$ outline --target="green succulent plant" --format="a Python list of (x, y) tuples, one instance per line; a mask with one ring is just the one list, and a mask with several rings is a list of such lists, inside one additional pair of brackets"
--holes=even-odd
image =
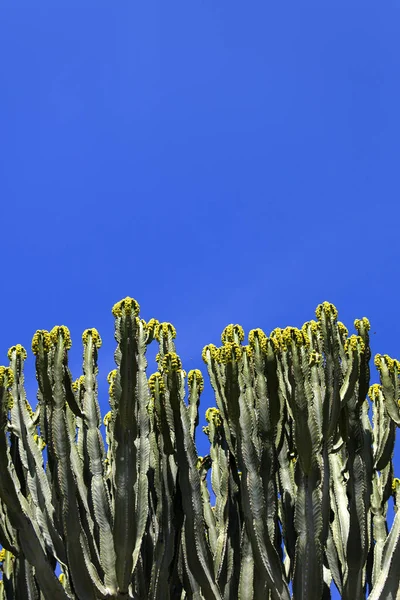
[[(8, 351), (9, 365), (0, 368), (0, 595), (0, 599), (96, 600), (100, 599), (290, 600), (326, 600), (335, 585), (344, 600), (387, 600), (399, 598), (400, 570), (400, 480), (394, 477), (392, 461), (397, 428), (400, 424), (400, 363), (384, 354), (374, 357), (381, 383), (370, 385), (369, 321), (365, 318), (354, 321), (356, 335), (350, 335), (332, 304), (324, 301), (316, 310), (317, 320), (305, 323), (302, 328), (274, 329), (268, 337), (260, 328), (249, 332), (246, 346), (242, 326), (230, 324), (223, 330), (220, 348), (210, 343), (202, 352), (217, 405), (207, 410), (205, 431), (211, 447), (208, 456), (198, 456), (195, 439), (204, 380), (199, 368), (186, 373), (175, 347), (176, 332), (172, 324), (140, 319), (138, 301), (128, 297), (115, 304), (116, 367), (108, 376), (110, 409), (102, 420), (98, 399), (98, 354), (102, 339), (95, 328), (83, 332), (83, 374), (74, 381), (67, 362), (72, 339), (66, 326), (35, 332), (32, 342), (38, 388), (36, 409), (29, 404), (24, 387), (24, 363), (28, 352), (19, 344)], [(157, 371), (148, 376), (146, 352), (150, 343), (158, 344)], [(392, 497), (396, 515), (389, 529), (387, 512)], [(211, 506), (209, 473), (215, 502)], [(100, 429), (105, 423), (105, 441)]]

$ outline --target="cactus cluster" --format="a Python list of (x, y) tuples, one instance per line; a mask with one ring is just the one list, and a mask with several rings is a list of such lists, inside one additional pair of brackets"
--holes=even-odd
[[(87, 329), (83, 335), (83, 374), (74, 382), (67, 361), (72, 339), (65, 325), (35, 332), (32, 342), (38, 388), (36, 409), (31, 408), (24, 389), (24, 363), (28, 352), (19, 344), (8, 350), (9, 365), (0, 369), (0, 599), (68, 600), (123, 599), (288, 600), (329, 599), (334, 585), (345, 600), (398, 598), (400, 577), (400, 480), (394, 477), (392, 462), (396, 429), (400, 424), (400, 363), (384, 354), (374, 357), (381, 383), (370, 386), (369, 321), (365, 318), (355, 320), (356, 335), (350, 335), (331, 303), (323, 302), (316, 310), (317, 320), (305, 323), (302, 328), (274, 329), (268, 337), (260, 328), (249, 332), (246, 346), (243, 328), (232, 323), (223, 330), (220, 347), (210, 344), (202, 351), (217, 404), (206, 411), (206, 433), (211, 447), (207, 457), (197, 454), (195, 437), (204, 382), (200, 369), (185, 372), (175, 346), (176, 332), (172, 324), (140, 319), (138, 302), (127, 297), (115, 305), (116, 368), (108, 375), (110, 409), (102, 421), (98, 400), (98, 353), (102, 341), (96, 329)], [(157, 372), (147, 376), (146, 349), (150, 343), (158, 343)], [(390, 528), (387, 521), (388, 502), (393, 498), (396, 515)], [(215, 502), (212, 507), (207, 479), (209, 473)], [(105, 424), (105, 443), (100, 429)]]

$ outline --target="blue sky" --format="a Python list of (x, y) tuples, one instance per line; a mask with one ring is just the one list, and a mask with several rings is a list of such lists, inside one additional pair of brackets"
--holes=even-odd
[[(100, 355), (100, 400), (103, 413), (107, 410), (107, 374), (114, 366), (112, 304), (129, 294), (140, 302), (142, 317), (171, 321), (177, 329), (177, 347), (186, 369), (203, 367), (200, 350), (208, 342), (218, 343), (221, 331), (229, 322), (240, 323), (247, 330), (261, 326), (267, 333), (276, 326), (299, 325), (313, 317), (316, 305), (326, 299), (337, 305), (340, 319), (351, 329), (354, 318), (368, 316), (372, 326), (372, 350), (400, 358), (400, 324), (398, 308), (400, 250), (398, 242), (399, 215), (400, 98), (399, 3), (391, 1), (279, 2), (120, 1), (82, 0), (30, 2), (3, 0), (0, 7), (1, 144), (0, 151), (1, 236), (4, 260), (0, 341), (4, 363), (8, 347), (18, 342), (29, 348), (34, 330), (65, 323), (72, 333), (71, 367), (75, 378), (81, 374), (81, 331), (96, 326), (104, 340)], [(27, 363), (27, 389), (34, 404), (36, 385), (31, 354)], [(207, 388), (201, 406), (201, 417), (214, 400)], [(207, 451), (206, 437), (198, 431), (200, 454)]]

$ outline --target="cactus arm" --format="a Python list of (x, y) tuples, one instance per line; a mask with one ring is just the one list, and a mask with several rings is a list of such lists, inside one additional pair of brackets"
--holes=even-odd
[(220, 579), (223, 566), (228, 534), (229, 521), (228, 508), (228, 502), (229, 492), (228, 488), (229, 476), (228, 459), (222, 446), (223, 441), (223, 428), (218, 409), (208, 409), (206, 412), (206, 419), (209, 423), (207, 427), (208, 436), (210, 441), (210, 454), (212, 467), (211, 476), (211, 482), (215, 497), (215, 506), (214, 510), (215, 524), (214, 528), (216, 536), (214, 548), (212, 547), (214, 559), (214, 569), (218, 581)]
[(16, 598), (23, 598), (27, 600), (39, 600), (39, 589), (35, 579), (33, 569), (26, 559), (22, 558), (18, 561), (18, 568), (15, 579), (15, 588)]
[(377, 354), (375, 357), (374, 362), (379, 372), (381, 384), (385, 401), (386, 408), (390, 416), (397, 426), (400, 426), (400, 383), (399, 379), (400, 371), (400, 365), (399, 361), (393, 359), (386, 355)]
[(238, 592), (238, 600), (253, 600), (254, 596), (254, 586), (255, 566), (251, 543), (245, 527), (243, 524), (241, 536), (241, 559), (240, 574)]
[[(18, 531), (20, 546), (22, 552), (30, 563), (35, 567), (36, 577), (43, 592), (56, 600), (67, 600), (68, 596), (55, 576), (46, 555), (40, 538), (40, 534), (30, 517), (30, 511), (26, 501), (21, 494), (19, 483), (16, 477), (11, 460), (7, 438), (7, 423), (8, 405), (11, 399), (7, 390), (9, 385), (4, 382), (4, 373), (0, 373), (0, 499), (6, 504), (11, 525)], [(9, 368), (8, 381), (12, 378), (12, 372)]]
[(373, 449), (375, 469), (380, 471), (386, 467), (393, 455), (396, 430), (396, 426), (394, 422), (390, 417), (387, 411), (381, 385), (375, 384), (369, 388), (368, 394), (372, 401), (373, 417)]
[(138, 365), (137, 361), (138, 349), (136, 315), (138, 310), (129, 302), (125, 304), (123, 300), (120, 304), (124, 303), (120, 313), (115, 314), (115, 335), (118, 345), (115, 355), (118, 371), (114, 379), (115, 411), (113, 435), (114, 439), (113, 485), (114, 511), (114, 540), (116, 555), (117, 578), (120, 592), (127, 593), (133, 569), (133, 554), (136, 538), (136, 523), (130, 513), (131, 509), (136, 503), (136, 493), (138, 482), (138, 450), (135, 443), (138, 439), (137, 406)]
[[(295, 477), (297, 492), (295, 509), (296, 547), (293, 580), (294, 599), (318, 598), (322, 596), (323, 586), (323, 549), (325, 541), (324, 522), (324, 506), (321, 480), (327, 453), (322, 452), (322, 432), (320, 427), (322, 408), (314, 394), (310, 384), (311, 374), (311, 363), (307, 347), (309, 342), (300, 331), (288, 329), (282, 333), (288, 350), (287, 359), (292, 364), (292, 371), (288, 373), (291, 392), (288, 397), (296, 421), (303, 424), (303, 429), (295, 427), (296, 444), (299, 456), (295, 469)], [(307, 443), (303, 445), (303, 437)]]
[(112, 531), (112, 523), (111, 512), (107, 490), (103, 475), (104, 448), (102, 436), (99, 430), (100, 422), (100, 413), (97, 398), (97, 383), (96, 379), (97, 361), (97, 350), (101, 343), (98, 333), (94, 330), (86, 330), (83, 335), (84, 351), (83, 371), (84, 375), (82, 383), (84, 391), (83, 396), (83, 453), (87, 456), (88, 462), (89, 478), (88, 485), (94, 512), (93, 516), (98, 528), (99, 534), (100, 558), (102, 567), (104, 571), (104, 581), (111, 594), (117, 594), (117, 583), (115, 567), (115, 555)]
[(318, 481), (320, 477), (320, 466), (316, 463), (307, 474), (303, 474), (300, 463), (296, 467), (297, 494), (295, 512), (295, 525), (297, 533), (294, 571), (293, 580), (293, 590), (295, 600), (302, 600), (316, 598), (320, 598), (322, 594), (323, 573), (322, 564), (322, 549), (320, 539), (320, 533), (322, 526), (321, 501), (318, 492)]
[(400, 588), (399, 574), (399, 570), (398, 566), (400, 562), (400, 512), (398, 509), (400, 502), (400, 483), (398, 479), (394, 484), (394, 489), (395, 501), (397, 510), (395, 516), (391, 529), (384, 546), (383, 551), (381, 569), (370, 594), (367, 600), (396, 599)]
[(373, 547), (373, 562), (371, 578), (372, 587), (374, 586), (378, 578), (381, 571), (384, 545), (388, 536), (388, 532), (386, 520), (387, 506), (387, 500), (385, 492), (385, 488), (387, 488), (387, 484), (391, 485), (392, 465), (388, 464), (380, 474), (374, 471), (372, 485), (371, 506), (373, 530), (373, 536), (375, 543)]
[(188, 566), (200, 585), (202, 593), (206, 600), (220, 599), (221, 595), (214, 577), (211, 552), (206, 539), (201, 493), (200, 476), (197, 467), (198, 457), (194, 442), (190, 434), (190, 421), (186, 405), (184, 401), (184, 378), (180, 366), (180, 361), (176, 354), (171, 354), (166, 356), (164, 364), (166, 383), (166, 396), (170, 401), (173, 410), (176, 436), (179, 485), (181, 489), (183, 510), (185, 514), (185, 529)]
[(225, 377), (218, 361), (219, 355), (219, 350), (214, 346), (210, 344), (203, 349), (202, 356), (205, 363), (206, 363), (210, 379), (211, 385), (214, 391), (217, 406), (221, 414), (222, 421), (225, 431), (225, 435), (228, 446), (233, 456), (235, 456), (235, 443), (236, 437), (233, 430), (232, 425), (228, 416), (228, 411), (227, 407), (228, 403), (226, 398), (224, 386)]
[(348, 503), (346, 491), (346, 481), (344, 475), (346, 468), (344, 453), (340, 448), (336, 453), (331, 453), (329, 457), (331, 477), (330, 487), (331, 509), (333, 512), (333, 521), (330, 526), (331, 528), (332, 536), (341, 566), (341, 571), (344, 576), (347, 572), (347, 544), (349, 535), (350, 523), (350, 519), (348, 509)]
[(23, 361), (17, 361), (15, 355), (11, 360), (11, 367), (14, 373), (14, 383), (13, 388), (14, 406), (12, 412), (12, 424), (18, 431), (18, 441), (19, 455), (26, 470), (26, 481), (35, 512), (35, 516), (47, 549), (62, 564), (66, 564), (66, 555), (61, 535), (55, 524), (55, 511), (52, 503), (50, 486), (43, 467), (43, 461), (41, 440), (38, 438), (32, 412), (26, 398), (24, 386)]
[(208, 471), (214, 464), (210, 454), (204, 457), (199, 457), (198, 467), (200, 475), (201, 490), (204, 512), (204, 517), (207, 530), (207, 538), (210, 545), (211, 551), (214, 557), (217, 543), (217, 533), (215, 511), (211, 507), (210, 494), (208, 490), (206, 477)]
[(188, 376), (189, 393), (188, 402), (188, 408), (190, 423), (190, 432), (192, 436), (193, 440), (195, 440), (195, 433), (199, 420), (198, 410), (200, 402), (201, 393), (204, 388), (204, 384), (202, 375), (200, 371), (196, 369), (196, 370), (189, 371)]
[(325, 551), (327, 562), (334, 582), (340, 594), (342, 594), (343, 582), (343, 578), (341, 566), (337, 549), (334, 542), (332, 531), (330, 528), (328, 532)]
[[(176, 482), (176, 467), (172, 455), (167, 454), (164, 450), (162, 437), (157, 428), (157, 420), (151, 417), (151, 427), (150, 440), (152, 452), (150, 459), (150, 475), (154, 471), (154, 477), (150, 481), (150, 489), (154, 495), (155, 515), (155, 536), (153, 557), (148, 596), (149, 599), (160, 600), (169, 586), (169, 568), (173, 560), (177, 521), (177, 515), (175, 511), (178, 507), (174, 505), (174, 501)], [(154, 485), (151, 484), (154, 479)]]
[(149, 439), (150, 427), (150, 422), (147, 408), (150, 400), (145, 369), (146, 371), (147, 361), (145, 356), (146, 350), (146, 333), (145, 328), (142, 322), (138, 322), (138, 355), (137, 359), (138, 369), (137, 379), (138, 407), (139, 443), (138, 458), (138, 483), (136, 495), (137, 500), (136, 511), (136, 520), (137, 518), (135, 544), (133, 554), (133, 568), (134, 570), (138, 558), (147, 522), (149, 506), (148, 499), (148, 475), (150, 460), (150, 443)]
[(95, 597), (95, 590), (101, 594), (102, 590), (97, 578), (91, 573), (92, 563), (87, 554), (87, 540), (81, 525), (81, 520), (77, 503), (77, 486), (74, 476), (71, 460), (71, 444), (67, 422), (67, 410), (65, 386), (65, 369), (67, 365), (67, 351), (70, 345), (69, 334), (64, 327), (56, 327), (51, 331), (53, 346), (51, 370), (52, 374), (52, 393), (50, 419), (51, 441), (55, 465), (57, 492), (60, 502), (64, 536), (69, 566), (73, 588), (78, 596), (82, 596), (89, 599)]
[[(285, 435), (283, 439), (281, 448), (278, 455), (279, 466), (278, 473), (278, 480), (280, 496), (279, 509), (285, 548), (288, 560), (286, 562), (292, 572), (294, 563), (296, 539), (297, 536), (294, 524), (295, 500), (296, 496), (296, 486), (294, 478), (294, 464), (297, 459), (289, 457), (289, 446)], [(289, 578), (289, 572), (286, 577)]]
[[(370, 547), (370, 501), (372, 474), (372, 443), (370, 425), (366, 423), (367, 416), (363, 416), (367, 408), (364, 404), (360, 404), (359, 391), (357, 387), (355, 392), (344, 408), (348, 429), (347, 449), (348, 457), (347, 465), (349, 473), (347, 485), (347, 493), (349, 501), (350, 523), (349, 535), (347, 543), (347, 562), (348, 570), (344, 580), (343, 599), (353, 600), (365, 597), (365, 573), (366, 563)], [(356, 360), (360, 373), (360, 366), (367, 357), (364, 353), (365, 345), (361, 337), (351, 336), (348, 341), (347, 348), (350, 362)]]
[(14, 555), (19, 555), (19, 547), (16, 538), (16, 532), (12, 526), (8, 517), (8, 513), (6, 504), (0, 499), (0, 545), (4, 548), (9, 551)]
[(192, 572), (189, 566), (189, 562), (187, 550), (187, 537), (185, 534), (185, 524), (183, 524), (183, 532), (181, 545), (183, 562), (183, 574), (184, 586), (186, 593), (186, 597), (192, 600), (203, 600), (204, 597), (201, 592), (201, 587)]
[(239, 452), (239, 462), (242, 472), (241, 482), (242, 502), (247, 531), (252, 544), (253, 554), (257, 565), (272, 592), (274, 600), (289, 600), (289, 592), (284, 577), (278, 554), (270, 538), (266, 518), (267, 513), (263, 491), (262, 481), (259, 475), (258, 458), (251, 437), (251, 420), (245, 400), (241, 395), (240, 400), (240, 425), (241, 429), (240, 442), (238, 446)]

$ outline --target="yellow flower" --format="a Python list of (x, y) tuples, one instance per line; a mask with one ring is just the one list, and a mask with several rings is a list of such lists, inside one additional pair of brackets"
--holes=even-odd
[(392, 359), (389, 355), (385, 354), (386, 355), (376, 354), (374, 359), (374, 363), (378, 370), (378, 371), (382, 371), (383, 367), (383, 364), (386, 364), (387, 368), (389, 372), (393, 373), (396, 367), (398, 374), (400, 370), (400, 364), (398, 360), (394, 359)]
[(135, 316), (139, 315), (140, 308), (139, 303), (135, 299), (130, 297), (126, 297), (115, 304), (112, 309), (112, 314), (116, 317), (122, 317), (122, 311), (124, 310), (126, 314), (133, 310)]
[(164, 382), (161, 373), (157, 372), (156, 372), (149, 376), (148, 383), (152, 396), (153, 397), (154, 397), (157, 391), (162, 394), (165, 390)]
[(159, 324), (159, 321), (156, 319), (152, 318), (147, 322), (147, 326), (146, 328), (148, 332), (149, 335), (152, 334), (154, 335), (156, 329)]
[(212, 359), (218, 361), (219, 357), (219, 349), (213, 344), (208, 344), (203, 348), (202, 353), (202, 358), (205, 363), (208, 364), (209, 360), (208, 355)]
[(360, 331), (362, 325), (366, 331), (369, 331), (370, 329), (370, 324), (369, 320), (365, 317), (364, 316), (361, 320), (359, 319), (355, 319), (354, 324), (354, 325), (358, 332), (359, 331)]
[(267, 353), (267, 342), (268, 338), (262, 329), (257, 328), (249, 331), (248, 338), (248, 343), (251, 349), (255, 350), (256, 346), (256, 339), (258, 340), (258, 344), (262, 352)]
[(27, 357), (27, 353), (25, 349), (22, 345), (18, 344), (17, 345), (10, 347), (7, 354), (9, 360), (11, 360), (14, 352), (15, 351), (17, 356), (20, 356), (24, 361)]
[(353, 335), (351, 335), (346, 341), (344, 345), (344, 348), (345, 352), (349, 355), (350, 353), (350, 349), (353, 353), (354, 352), (358, 350), (361, 355), (365, 350), (365, 344), (361, 336)]
[(311, 334), (312, 335), (317, 335), (320, 330), (320, 323), (315, 321), (316, 320), (311, 320), (304, 323), (301, 328), (304, 334), (308, 336)]
[(392, 483), (392, 489), (393, 493), (395, 493), (400, 485), (400, 479), (398, 478), (393, 478)]
[(348, 331), (348, 330), (344, 324), (342, 322), (338, 321), (337, 324), (340, 336), (347, 337), (349, 332)]
[(280, 328), (276, 328), (271, 332), (270, 337), (270, 339), (273, 346), (274, 350), (278, 352), (283, 351), (287, 351), (287, 348), (283, 334), (283, 330)]
[(170, 335), (172, 339), (176, 339), (176, 330), (174, 326), (170, 323), (168, 322), (164, 322), (162, 323), (158, 323), (158, 324), (155, 328), (154, 332), (154, 336), (159, 343), (161, 339), (161, 336), (166, 339)]
[(10, 367), (0, 366), (0, 387), (6, 387), (7, 389), (11, 387), (14, 381), (14, 375), (12, 370)]
[(196, 381), (197, 390), (200, 394), (203, 391), (204, 387), (204, 381), (203, 376), (200, 370), (198, 369), (194, 369), (189, 371), (188, 376), (188, 385), (190, 389), (193, 385), (193, 382)]
[(220, 417), (220, 412), (217, 408), (213, 407), (206, 409), (205, 418), (208, 423), (214, 422), (213, 423), (217, 426), (218, 426), (222, 424), (221, 415)]
[(33, 354), (36, 355), (39, 353), (40, 346), (40, 342), (42, 343), (43, 351), (48, 352), (50, 348), (51, 343), (51, 339), (50, 334), (47, 330), (37, 330), (34, 335), (32, 339), (32, 344), (31, 346)]
[(225, 327), (221, 335), (221, 340), (224, 345), (227, 342), (235, 342), (237, 337), (238, 341), (243, 341), (244, 337), (244, 333), (243, 328), (239, 325), (230, 324)]
[(309, 365), (312, 366), (313, 366), (320, 363), (322, 359), (322, 355), (314, 350), (310, 353), (309, 360)]
[(309, 345), (309, 339), (306, 333), (298, 328), (292, 327), (287, 327), (282, 331), (282, 336), (285, 347), (286, 346), (290, 345), (293, 340), (297, 346)]
[(111, 419), (111, 410), (105, 414), (105, 415), (103, 419), (103, 424), (107, 427)]
[(111, 370), (107, 376), (107, 381), (110, 385), (114, 380), (117, 374), (117, 369), (113, 369), (112, 372)]
[(55, 326), (50, 332), (51, 342), (55, 345), (57, 344), (60, 336), (63, 338), (64, 345), (67, 350), (71, 348), (72, 344), (70, 333), (69, 329), (66, 326), (62, 325), (60, 326)]
[(376, 383), (372, 385), (371, 385), (368, 391), (368, 395), (371, 400), (371, 401), (375, 401), (378, 397), (379, 399), (379, 395), (382, 389), (382, 386)]
[(99, 333), (96, 328), (91, 328), (85, 330), (82, 335), (82, 339), (84, 346), (87, 342), (90, 334), (93, 342), (93, 344), (97, 347), (95, 348), (100, 348), (102, 344), (102, 341)]
[(334, 319), (336, 319), (338, 315), (338, 311), (334, 305), (326, 301), (324, 301), (324, 302), (318, 305), (315, 312), (316, 315), (318, 320), (321, 320), (322, 312), (323, 311), (324, 312), (326, 316), (330, 316)]
[(227, 342), (220, 348), (219, 355), (219, 361), (224, 364), (240, 360), (242, 353), (242, 349), (240, 345), (235, 342)]
[(173, 352), (168, 352), (170, 353), (165, 354), (162, 360), (162, 367), (165, 373), (167, 373), (175, 371), (175, 372), (181, 369), (182, 369), (182, 364), (180, 358), (177, 354)]

